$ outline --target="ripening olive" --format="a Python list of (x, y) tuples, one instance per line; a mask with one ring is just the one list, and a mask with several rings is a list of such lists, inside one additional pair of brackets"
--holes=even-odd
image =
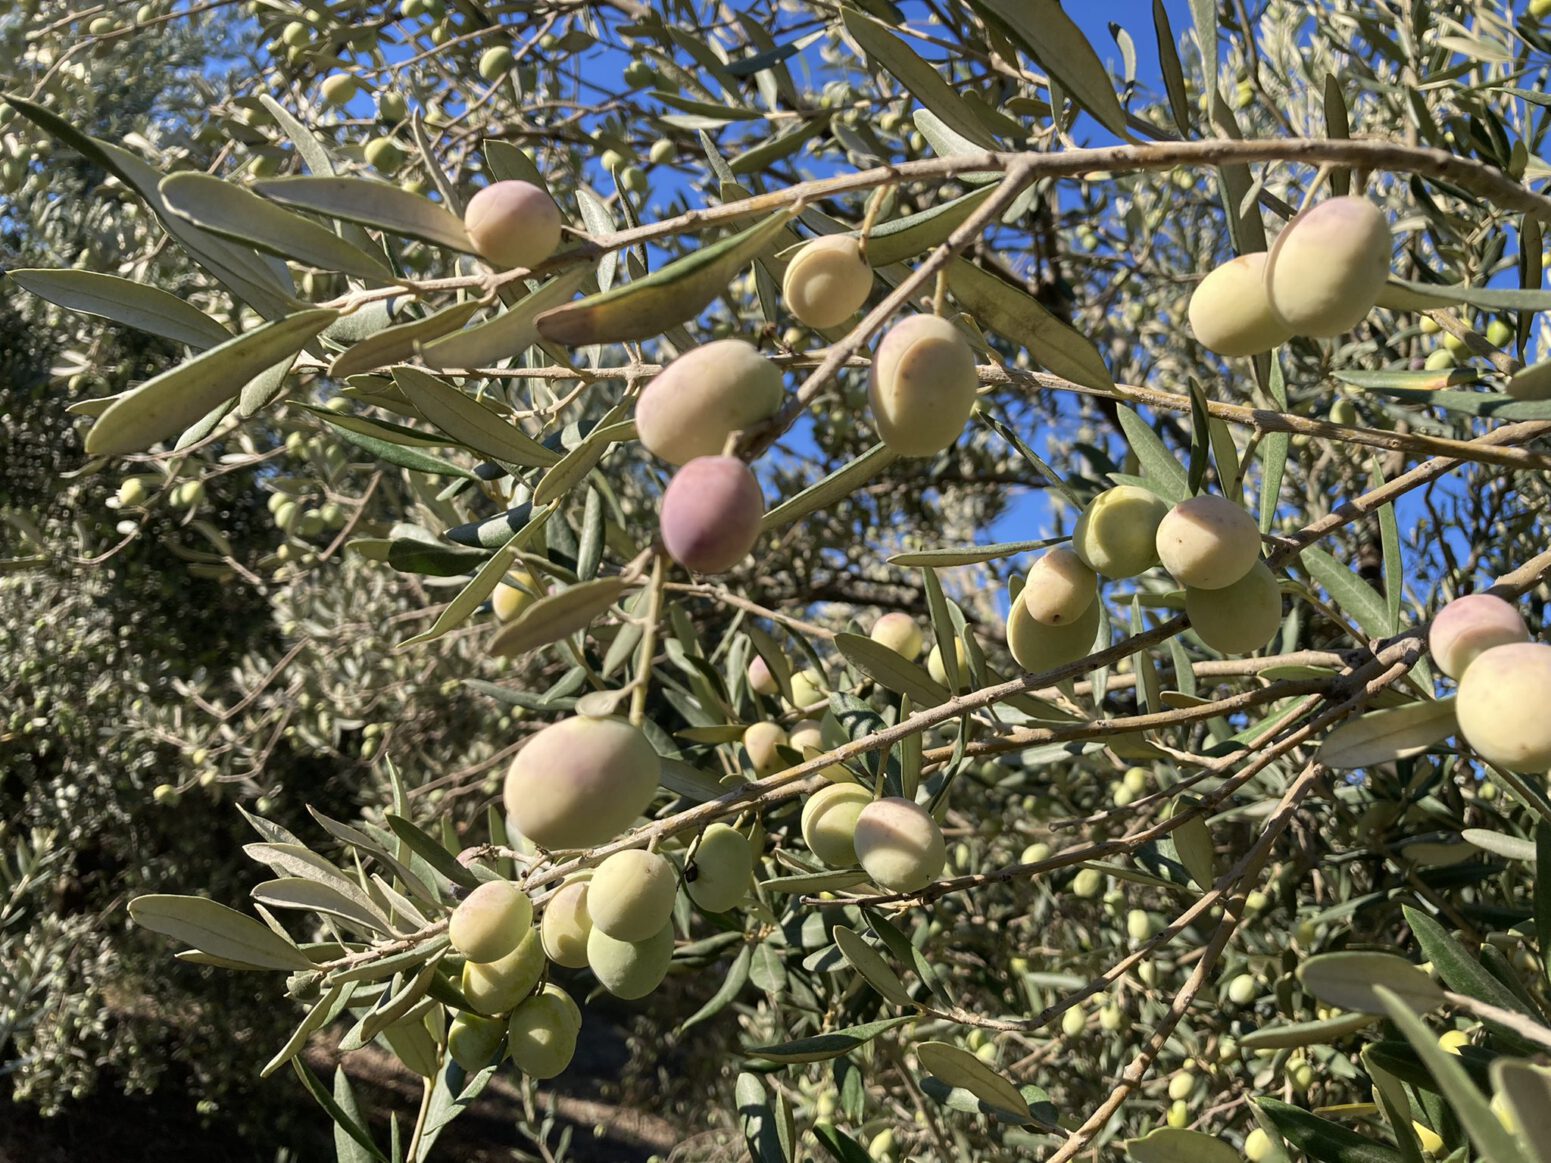
[(686, 463), (668, 484), (660, 505), (660, 526), (663, 543), (670, 555), (684, 567), (699, 573), (722, 573), (734, 567), (750, 553), (758, 538), (765, 510), (763, 497), (754, 474), (744, 462), (733, 456), (700, 456)]
[(1030, 568), (1020, 599), (1030, 617), (1047, 626), (1058, 627), (1073, 624), (1093, 605), (1097, 590), (1097, 576), (1070, 547), (1056, 546), (1035, 561)]
[(513, 950), (501, 958), (489, 963), (465, 962), (461, 983), (464, 996), (478, 1013), (492, 1015), (507, 1013), (516, 1007), (535, 987), (543, 973), (545, 958), (538, 930), (530, 927)]
[(589, 966), (600, 983), (611, 993), (620, 998), (633, 999), (643, 997), (655, 990), (666, 975), (674, 948), (673, 927), (669, 924), (640, 943), (621, 941), (594, 927), (588, 938), (587, 953)]
[(1280, 233), (1271, 248), (1265, 269), (1265, 290), (1272, 312), (1294, 335), (1328, 338), (1353, 329), (1372, 309), (1388, 277), (1393, 240), (1382, 210), (1366, 199), (1358, 196), (1333, 197), (1300, 212)]
[(564, 1071), (575, 1055), (578, 1030), (571, 1011), (575, 1003), (546, 990), (522, 1002), (512, 1013), (507, 1029), (507, 1055), (523, 1074), (538, 1079), (552, 1078)]
[(1084, 563), (1101, 575), (1115, 579), (1136, 576), (1157, 563), (1156, 533), (1169, 508), (1167, 502), (1146, 488), (1133, 485), (1120, 485), (1101, 492), (1090, 501), (1078, 521), (1073, 533), (1072, 548)]
[(474, 1073), (482, 1070), (494, 1060), (507, 1030), (506, 1023), (497, 1018), (486, 1017), (459, 1011), (449, 1025), (447, 1036), (447, 1049), (452, 1058), (467, 1072)]
[(837, 783), (821, 788), (810, 797), (804, 806), (801, 819), (801, 829), (804, 841), (817, 858), (832, 868), (847, 868), (858, 864), (854, 841), (857, 819), (864, 807), (873, 801), (871, 792), (854, 783)]
[(453, 948), (475, 963), (494, 962), (512, 952), (531, 928), (533, 917), (532, 903), (519, 887), (507, 880), (481, 883), (455, 908), (449, 921), (448, 934)]
[(624, 720), (578, 716), (548, 726), (534, 736), (515, 757), (507, 773), (504, 790), (505, 807), (515, 826), (534, 843), (546, 849), (583, 848), (602, 843), (624, 831), (648, 806), (659, 782), (660, 760), (645, 734)]
[(779, 693), (779, 684), (763, 656), (756, 656), (747, 668), (747, 678), (751, 689), (759, 695), (773, 696)]
[(587, 908), (593, 927), (620, 941), (644, 941), (668, 923), (672, 915), (678, 882), (674, 867), (663, 855), (641, 849), (628, 849), (610, 855), (597, 867), (587, 889)]
[(1459, 681), (1456, 709), (1460, 732), (1468, 743), (1486, 760), (1517, 771), (1544, 772), (1551, 768), (1551, 659), (1551, 645), (1521, 642), (1496, 646), (1477, 655)]
[(1260, 539), (1257, 524), (1242, 507), (1223, 497), (1205, 494), (1187, 499), (1174, 506), (1159, 524), (1155, 540), (1159, 560), (1181, 585), (1198, 589), (1219, 589), (1241, 579), (1259, 559)]
[(756, 773), (761, 777), (772, 775), (788, 766), (786, 762), (777, 752), (777, 748), (788, 744), (787, 732), (778, 724), (773, 722), (761, 722), (750, 725), (744, 732), (742, 742)]
[(1208, 590), (1185, 588), (1185, 607), (1193, 630), (1206, 645), (1224, 654), (1247, 654), (1266, 645), (1280, 628), (1282, 612), (1281, 593), (1275, 577), (1263, 561), (1256, 561), (1245, 576), (1228, 586)]
[(1024, 601), (1030, 592), (1026, 586), (1011, 606), (1006, 629), (1008, 648), (1018, 666), (1027, 672), (1041, 672), (1074, 662), (1093, 652), (1101, 621), (1101, 602), (1093, 601), (1071, 622), (1061, 625), (1051, 625), (1035, 620)]
[(706, 829), (694, 851), (693, 861), (685, 873), (688, 896), (702, 911), (714, 913), (726, 912), (740, 902), (748, 891), (754, 868), (754, 849), (747, 837), (726, 823), (714, 823)]
[(546, 957), (555, 964), (570, 968), (579, 968), (586, 965), (586, 942), (592, 926), (588, 905), (588, 881), (584, 879), (568, 879), (546, 903), (540, 924), (541, 940)]
[(869, 635), (873, 641), (885, 646), (909, 660), (915, 660), (919, 655), (924, 642), (921, 628), (914, 618), (901, 610), (883, 614), (874, 624)]
[(781, 406), (785, 393), (781, 370), (744, 339), (722, 339), (693, 349), (669, 363), (643, 390), (636, 406), (636, 425), (641, 442), (650, 452), (671, 464), (680, 466), (698, 457), (720, 455), (731, 433), (747, 429), (774, 414)]
[(932, 882), (942, 871), (946, 859), (944, 840), (939, 826), (928, 811), (913, 801), (898, 797), (888, 797), (865, 805), (856, 818), (853, 840), (854, 850), (864, 869), (875, 883), (893, 892), (916, 892)]
[[(823, 740), (821, 722), (816, 719), (803, 719), (794, 724), (789, 734), (788, 744), (806, 759), (830, 750)], [(854, 777), (842, 763), (832, 763), (818, 773), (833, 783), (855, 783)]]
[(349, 104), (356, 94), (358, 87), (358, 82), (352, 74), (334, 73), (324, 78), (320, 86), (320, 92), (324, 103), (340, 108)]
[(1464, 596), (1448, 603), (1434, 620), (1429, 632), (1428, 644), (1431, 655), (1444, 674), (1457, 680), (1461, 678), (1474, 659), (1490, 648), (1505, 644), (1528, 642), (1530, 634), (1518, 610), (1502, 599), (1490, 594), (1482, 593)]
[(1197, 340), (1210, 350), (1224, 356), (1248, 356), (1266, 352), (1290, 339), (1291, 331), (1272, 313), (1266, 294), (1264, 272), (1267, 256), (1263, 251), (1237, 257), (1215, 268), (1198, 284), (1189, 301), (1188, 314), (1191, 329)]
[(1551, 361), (1544, 361), (1526, 367), (1518, 371), (1509, 379), (1506, 389), (1507, 395), (1518, 400), (1542, 400), (1551, 398)]
[(537, 266), (553, 254), (560, 244), (562, 220), (559, 208), (547, 192), (534, 184), (518, 180), (496, 181), (480, 190), (469, 200), (464, 213), (464, 226), (480, 256), (500, 269)]
[(887, 332), (874, 352), (869, 384), (869, 400), (877, 433), (892, 451), (907, 457), (931, 456), (948, 448), (956, 441), (973, 411), (979, 387), (974, 354), (961, 333), (950, 322), (937, 316), (915, 315), (902, 321)]
[[(945, 686), (950, 686), (950, 679), (940, 644), (934, 644), (928, 656), (927, 665), (928, 674), (936, 682)], [(966, 689), (970, 680), (968, 655), (963, 641), (955, 637), (953, 641), (959, 690)]]
[(858, 239), (843, 233), (813, 239), (802, 246), (790, 260), (783, 278), (782, 295), (785, 306), (800, 322), (817, 329), (837, 327), (850, 318), (865, 303), (873, 285), (873, 271), (862, 255)]

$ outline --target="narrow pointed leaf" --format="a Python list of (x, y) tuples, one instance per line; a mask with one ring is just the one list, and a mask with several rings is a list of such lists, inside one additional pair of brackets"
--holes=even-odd
[(557, 641), (588, 626), (614, 604), (625, 591), (625, 584), (619, 577), (607, 577), (579, 584), (540, 599), (527, 608), (520, 617), (493, 636), (487, 646), (488, 652), (495, 656), (515, 657)]
[(468, 253), (476, 251), (460, 219), (430, 199), (385, 182), (358, 178), (326, 176), (304, 176), (267, 179), (254, 183), (254, 189), (262, 196), (287, 205)]
[(1417, 755), (1454, 734), (1457, 728), (1453, 695), (1442, 699), (1420, 701), (1403, 706), (1373, 711), (1344, 722), (1326, 737), (1318, 751), (1319, 762), (1336, 770), (1363, 768)]
[(7, 275), (26, 290), (66, 309), (107, 319), (204, 350), (232, 339), (231, 331), (179, 297), (156, 287), (116, 276), (81, 270), (22, 269), (9, 271)]
[(168, 936), (209, 954), (265, 968), (294, 970), (313, 968), (313, 963), (306, 955), (261, 922), (218, 903), (204, 898), (172, 895), (148, 895), (135, 898), (128, 905), (130, 918), (143, 928)]
[(525, 466), (553, 465), (560, 457), (523, 432), (512, 422), (441, 379), (411, 366), (400, 366), (393, 369), (394, 381), (404, 395), (430, 423), (467, 448), (493, 459)]
[(472, 327), (426, 343), (419, 353), (429, 367), (439, 369), (489, 366), (518, 356), (541, 340), (535, 322), (540, 314), (564, 304), (592, 275), (591, 267), (580, 267), (558, 275), (500, 313)]

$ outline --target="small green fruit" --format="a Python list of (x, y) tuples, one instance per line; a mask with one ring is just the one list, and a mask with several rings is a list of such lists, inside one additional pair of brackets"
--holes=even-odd
[(473, 963), (494, 963), (511, 953), (530, 931), (533, 918), (533, 909), (528, 897), (513, 883), (504, 880), (487, 882), (476, 887), (455, 909), (449, 922), (448, 935), (453, 947)]
[(510, 48), (505, 46), (492, 46), (484, 51), (478, 61), (477, 70), (481, 78), (489, 83), (494, 83), (510, 71), (515, 62)]
[(677, 892), (677, 875), (671, 863), (662, 855), (641, 849), (628, 849), (610, 855), (598, 866), (588, 887), (587, 906), (593, 927), (620, 941), (636, 942), (648, 940), (670, 921)]

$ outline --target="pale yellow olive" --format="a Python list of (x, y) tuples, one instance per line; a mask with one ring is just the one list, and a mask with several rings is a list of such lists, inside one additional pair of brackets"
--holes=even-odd
[(1545, 361), (1521, 369), (1510, 378), (1506, 387), (1507, 394), (1514, 399), (1523, 400), (1543, 400), (1551, 398), (1551, 361)]
[(865, 303), (873, 285), (873, 272), (861, 254), (858, 239), (845, 235), (830, 235), (808, 241), (789, 261), (783, 280), (782, 295), (785, 306), (802, 323), (817, 329), (834, 328), (847, 321)]
[(654, 455), (678, 467), (698, 457), (720, 455), (732, 433), (747, 429), (774, 414), (782, 405), (785, 393), (781, 370), (744, 340), (729, 337), (692, 349), (674, 360), (646, 385), (637, 402), (635, 416), (639, 440)]
[(579, 968), (586, 965), (586, 942), (592, 926), (588, 905), (588, 881), (579, 879), (568, 881), (546, 902), (540, 924), (541, 940), (545, 954), (553, 963), (569, 968)]
[(499, 1019), (460, 1012), (452, 1018), (447, 1035), (447, 1050), (450, 1055), (466, 1072), (475, 1073), (490, 1065), (495, 1058), (506, 1032), (506, 1023)]
[(600, 844), (625, 831), (648, 806), (657, 787), (660, 771), (659, 757), (643, 732), (623, 720), (578, 716), (548, 726), (533, 737), (515, 757), (505, 778), (504, 801), (508, 814), (521, 833), (544, 849), (584, 848)]
[(758, 776), (763, 777), (772, 775), (788, 766), (776, 749), (789, 743), (787, 733), (779, 724), (772, 722), (761, 722), (750, 725), (743, 733), (743, 745)]
[(1097, 592), (1097, 575), (1074, 550), (1065, 546), (1058, 546), (1051, 549), (1032, 564), (1020, 597), (1029, 615), (1036, 621), (1051, 627), (1072, 625), (1093, 605)]
[(515, 884), (503, 880), (483, 883), (472, 890), (455, 908), (449, 922), (448, 933), (451, 946), (472, 962), (487, 963), (496, 961), (513, 951), (532, 926), (533, 910), (530, 900)]
[(1242, 507), (1223, 497), (1206, 494), (1187, 499), (1174, 506), (1158, 525), (1155, 541), (1159, 561), (1180, 584), (1197, 589), (1220, 589), (1241, 579), (1260, 558), (1260, 537), (1256, 522)]
[(1011, 606), (1006, 629), (1008, 648), (1018, 666), (1025, 671), (1039, 673), (1069, 664), (1085, 657), (1094, 651), (1101, 621), (1102, 604), (1094, 600), (1072, 621), (1063, 625), (1052, 625), (1036, 620), (1029, 611), (1024, 599), (1028, 592), (1027, 585)]
[[(789, 745), (807, 760), (832, 749), (823, 741), (821, 721), (814, 719), (804, 719), (794, 724), (789, 734)], [(854, 777), (842, 763), (833, 763), (822, 769), (819, 774), (833, 783), (855, 783)]]
[[(928, 656), (927, 665), (928, 674), (936, 682), (945, 686), (950, 685), (943, 654), (940, 644), (934, 644)], [(958, 638), (953, 639), (958, 679), (958, 689), (963, 690), (969, 685), (970, 680), (968, 656), (963, 641)]]
[(1294, 335), (1329, 338), (1353, 329), (1372, 309), (1388, 278), (1393, 240), (1382, 210), (1366, 199), (1358, 196), (1332, 197), (1299, 213), (1276, 237), (1265, 266), (1265, 294), (1273, 313)]
[(548, 1079), (560, 1074), (570, 1064), (576, 1049), (578, 1031), (566, 1000), (546, 991), (524, 1000), (511, 1015), (507, 1033), (507, 1054), (515, 1066), (524, 1074), (537, 1079)]
[(754, 852), (748, 838), (726, 823), (714, 823), (706, 829), (694, 851), (694, 857), (685, 874), (687, 892), (692, 901), (705, 912), (720, 913), (729, 910), (743, 899), (750, 886), (754, 865)]
[(1257, 561), (1241, 579), (1228, 586), (1210, 590), (1185, 588), (1185, 607), (1193, 630), (1206, 645), (1224, 654), (1242, 654), (1251, 652), (1268, 644), (1281, 626), (1282, 598), (1276, 578), (1263, 561)]
[(461, 983), (464, 996), (478, 1013), (492, 1015), (507, 1013), (516, 1007), (537, 985), (544, 970), (545, 958), (538, 930), (531, 927), (512, 952), (491, 963), (465, 962)]
[(342, 73), (336, 73), (325, 77), (320, 86), (320, 93), (325, 103), (337, 107), (344, 107), (353, 99), (358, 90), (358, 82), (353, 75)]
[(913, 660), (918, 657), (923, 645), (923, 633), (915, 619), (903, 611), (893, 611), (880, 616), (874, 624), (870, 633), (872, 640), (893, 650), (908, 660)]
[(643, 941), (629, 942), (616, 939), (594, 927), (588, 939), (588, 965), (600, 983), (611, 993), (623, 999), (636, 999), (651, 993), (662, 981), (670, 964), (674, 946), (673, 928), (669, 924)]
[(1458, 680), (1481, 653), (1495, 646), (1528, 641), (1530, 636), (1523, 619), (1515, 607), (1494, 595), (1482, 593), (1464, 596), (1448, 603), (1434, 620), (1430, 629), (1428, 643), (1432, 658), (1445, 675)]
[(1136, 576), (1157, 563), (1156, 533), (1170, 506), (1161, 497), (1140, 486), (1120, 485), (1100, 493), (1085, 508), (1074, 530), (1072, 548), (1084, 563), (1101, 575), (1116, 579)]
[(974, 353), (956, 326), (937, 316), (918, 315), (905, 319), (888, 331), (874, 352), (869, 385), (869, 399), (875, 427), (884, 444), (903, 457), (932, 456), (950, 447), (958, 438), (973, 411), (979, 387)]
[(857, 816), (854, 832), (854, 850), (863, 868), (874, 882), (891, 892), (916, 892), (940, 876), (946, 859), (944, 841), (940, 828), (929, 812), (911, 800), (891, 796), (866, 805)]
[(800, 671), (793, 675), (791, 680), (792, 706), (799, 709), (809, 707), (817, 703), (824, 702), (827, 698), (827, 683), (825, 678), (819, 671), (810, 668)]
[(383, 173), (392, 173), (402, 166), (407, 156), (403, 148), (392, 137), (377, 137), (368, 142), (363, 151), (366, 162)]
[(1264, 272), (1267, 256), (1263, 251), (1236, 257), (1215, 268), (1198, 284), (1189, 301), (1188, 316), (1192, 332), (1200, 343), (1210, 350), (1224, 356), (1247, 356), (1266, 352), (1290, 339), (1291, 331), (1272, 313), (1265, 289)]
[(499, 269), (534, 267), (549, 258), (559, 246), (563, 221), (559, 208), (547, 191), (531, 183), (518, 180), (496, 181), (481, 189), (469, 200), (464, 213), (464, 226), (479, 255)]
[(594, 928), (620, 941), (644, 941), (658, 931), (671, 919), (679, 880), (671, 862), (662, 855), (641, 849), (628, 849), (609, 855), (596, 869), (587, 890), (587, 908)]
[(854, 843), (854, 836), (857, 819), (863, 808), (873, 800), (871, 792), (854, 783), (836, 783), (821, 788), (810, 797), (804, 806), (801, 819), (801, 829), (804, 841), (818, 859), (833, 868), (847, 868), (858, 864)]
[(513, 621), (544, 594), (542, 587), (527, 570), (519, 569), (511, 572), (506, 579), (499, 583), (491, 597), (492, 609), (498, 620), (505, 622)]
[(1516, 771), (1537, 772), (1551, 771), (1551, 646), (1538, 643), (1511, 643), (1490, 648), (1475, 657), (1459, 682), (1456, 709), (1461, 735), (1484, 759)]

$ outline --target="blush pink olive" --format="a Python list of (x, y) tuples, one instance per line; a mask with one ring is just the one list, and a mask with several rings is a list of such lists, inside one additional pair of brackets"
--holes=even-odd
[(496, 961), (513, 951), (532, 926), (533, 909), (529, 898), (514, 884), (508, 881), (492, 881), (478, 885), (455, 908), (449, 921), (448, 934), (451, 946), (472, 962), (485, 963)]
[(818, 330), (836, 327), (848, 320), (865, 303), (873, 285), (873, 272), (861, 254), (858, 239), (845, 235), (830, 235), (807, 242), (790, 260), (784, 275), (782, 292), (784, 305), (801, 322)]
[(1097, 576), (1070, 547), (1058, 546), (1048, 551), (1031, 566), (1021, 597), (1025, 610), (1035, 621), (1054, 627), (1070, 625), (1089, 609), (1097, 595)]
[(1551, 646), (1538, 643), (1512, 643), (1486, 650), (1473, 660), (1460, 682), (1455, 706), (1461, 735), (1485, 759), (1518, 772), (1546, 772), (1551, 769)]
[(960, 332), (950, 322), (937, 316), (919, 315), (904, 319), (885, 335), (874, 353), (869, 386), (869, 399), (875, 426), (881, 439), (895, 452), (905, 457), (930, 457), (955, 443), (974, 410), (978, 386), (974, 353)]
[(760, 695), (773, 696), (779, 693), (779, 685), (763, 656), (756, 656), (747, 669), (747, 677), (751, 689)]
[(1069, 623), (1053, 625), (1034, 619), (1024, 599), (1029, 592), (1026, 586), (1011, 607), (1006, 629), (1008, 648), (1018, 666), (1026, 672), (1040, 673), (1082, 659), (1094, 651), (1101, 619), (1101, 604), (1095, 599)]
[(1243, 578), (1225, 587), (1204, 590), (1187, 587), (1185, 591), (1185, 607), (1193, 630), (1206, 645), (1224, 654), (1246, 654), (1267, 645), (1280, 627), (1282, 612), (1281, 594), (1275, 576), (1263, 561), (1256, 561)]
[(883, 615), (874, 623), (870, 635), (873, 641), (885, 646), (909, 660), (913, 660), (918, 657), (923, 645), (923, 633), (918, 623), (908, 614), (901, 611), (895, 611)]
[(1247, 356), (1266, 352), (1289, 339), (1292, 333), (1271, 311), (1265, 288), (1264, 271), (1267, 256), (1264, 251), (1234, 258), (1212, 270), (1197, 286), (1189, 301), (1188, 314), (1191, 330), (1198, 342), (1210, 350), (1224, 356)]
[(468, 201), (464, 216), (464, 226), (479, 255), (498, 269), (535, 267), (554, 254), (561, 240), (562, 217), (558, 206), (546, 191), (531, 183), (517, 180), (494, 182), (480, 190)]
[(779, 724), (772, 722), (759, 722), (749, 726), (743, 733), (742, 742), (757, 775), (763, 778), (785, 769), (788, 765), (776, 749), (789, 743), (787, 733)]
[(1328, 199), (1299, 213), (1276, 237), (1265, 266), (1265, 295), (1274, 314), (1294, 335), (1331, 338), (1354, 328), (1374, 306), (1388, 278), (1393, 242), (1383, 211), (1363, 197), (1347, 196)]
[(671, 464), (680, 466), (697, 457), (719, 455), (731, 433), (744, 430), (769, 417), (780, 408), (785, 394), (781, 371), (746, 341), (731, 338), (712, 342), (682, 354), (646, 385), (637, 403), (635, 417), (639, 438), (650, 452)]
[(911, 800), (893, 797), (875, 801), (862, 809), (856, 820), (853, 842), (856, 854), (866, 872), (880, 886), (893, 892), (915, 892), (931, 883), (942, 871), (945, 861), (944, 839), (937, 823), (925, 809)]
[(648, 806), (657, 788), (661, 762), (645, 734), (624, 720), (578, 716), (541, 729), (518, 753), (507, 772), (504, 790), (505, 808), (518, 830), (544, 849), (586, 848), (606, 842), (626, 830)]
[(1257, 524), (1242, 507), (1225, 498), (1212, 495), (1200, 495), (1176, 504), (1159, 524), (1154, 542), (1160, 562), (1181, 585), (1198, 589), (1220, 589), (1241, 579), (1260, 558), (1260, 539)]
[(1492, 647), (1529, 641), (1530, 635), (1522, 617), (1512, 605), (1497, 596), (1482, 593), (1464, 596), (1447, 604), (1433, 621), (1429, 634), (1429, 649), (1434, 661), (1446, 676), (1459, 680), (1478, 656)]
[(661, 502), (660, 525), (663, 542), (672, 558), (693, 572), (713, 574), (727, 571), (743, 560), (755, 545), (765, 510), (762, 493), (752, 471), (738, 458), (726, 456), (703, 456), (687, 462), (671, 480)]
[(629, 849), (609, 855), (597, 868), (587, 888), (587, 907), (593, 927), (619, 940), (636, 942), (650, 937), (670, 921), (677, 892), (678, 878), (673, 865), (662, 855), (641, 849)]

